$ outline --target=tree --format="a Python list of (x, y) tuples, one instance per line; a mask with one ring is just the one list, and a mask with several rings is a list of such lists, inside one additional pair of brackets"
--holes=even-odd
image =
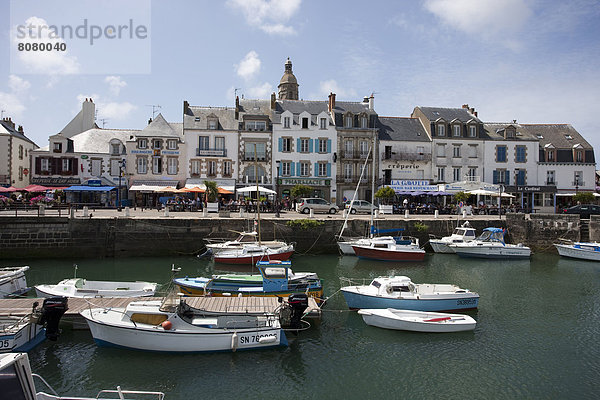
[(392, 199), (395, 197), (395, 192), (392, 188), (388, 186), (384, 186), (379, 189), (375, 194), (375, 198), (379, 199), (381, 201), (386, 204)]
[(457, 204), (461, 202), (466, 202), (468, 199), (470, 195), (469, 194), (462, 191), (458, 192), (453, 195), (453, 202)]
[(218, 187), (216, 182), (214, 181), (204, 181), (204, 182), (206, 189), (206, 194), (207, 202), (216, 202), (218, 194)]
[(594, 194), (591, 192), (579, 192), (573, 196), (573, 202), (577, 204), (577, 203), (584, 204), (589, 204), (593, 202), (595, 198)]
[(299, 184), (294, 186), (291, 190), (291, 194), (292, 198), (296, 198), (309, 197), (311, 196), (313, 192), (313, 188), (309, 186)]

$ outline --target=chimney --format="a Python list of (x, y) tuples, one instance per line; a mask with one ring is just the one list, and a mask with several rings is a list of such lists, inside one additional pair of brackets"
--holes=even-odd
[(235, 118), (236, 120), (239, 119), (239, 96), (236, 96), (235, 103)]
[(85, 131), (94, 127), (96, 114), (95, 105), (90, 97), (89, 101), (88, 99), (82, 104), (81, 121), (81, 125), (76, 128), (79, 133)]
[(276, 96), (275, 92), (272, 92), (271, 97), (271, 110), (275, 110), (276, 108)]
[(469, 105), (467, 104), (463, 104), (462, 107), (463, 109), (467, 109), (468, 110), (469, 109)]
[(328, 111), (331, 112), (335, 107), (335, 100), (336, 94), (331, 92), (330, 91), (329, 98)]
[(374, 96), (372, 93), (371, 96), (369, 98), (369, 110), (372, 111), (374, 110)]
[(516, 124), (517, 122), (517, 121), (515, 118), (512, 122), (514, 123), (512, 124)]
[(149, 126), (152, 122), (153, 121), (152, 118), (149, 118), (148, 123)]
[(183, 113), (184, 115), (187, 114), (189, 108), (189, 104), (188, 102), (184, 100), (183, 105)]
[(18, 132), (22, 133), (24, 132), (23, 127), (22, 125), (19, 125), (18, 130)]
[(366, 95), (363, 99), (363, 103), (368, 103), (369, 101), (369, 97), (367, 96)]

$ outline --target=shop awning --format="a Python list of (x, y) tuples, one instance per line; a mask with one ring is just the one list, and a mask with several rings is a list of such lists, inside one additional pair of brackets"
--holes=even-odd
[(64, 188), (65, 193), (67, 191), (89, 191), (106, 192), (115, 189), (115, 187), (113, 186), (72, 186), (65, 189)]

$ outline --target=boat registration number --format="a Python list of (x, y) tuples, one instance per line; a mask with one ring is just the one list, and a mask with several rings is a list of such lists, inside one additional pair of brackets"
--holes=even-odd
[[(262, 342), (267, 342), (271, 343), (277, 340), (277, 334), (243, 334), (238, 336), (238, 342), (240, 347), (245, 346), (257, 344), (261, 343), (261, 339), (263, 339)], [(268, 340), (269, 337), (271, 341)]]
[(12, 339), (4, 339), (0, 340), (0, 349), (12, 349), (14, 345), (14, 339), (10, 338)]
[(471, 298), (469, 299), (465, 299), (457, 300), (457, 305), (472, 305), (476, 303), (476, 299), (475, 298)]

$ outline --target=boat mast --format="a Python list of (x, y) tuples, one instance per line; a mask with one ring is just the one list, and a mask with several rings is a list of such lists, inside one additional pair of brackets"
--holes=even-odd
[(343, 232), (347, 226), (347, 222), (350, 214), (350, 210), (351, 210), (356, 198), (356, 195), (359, 189), (360, 184), (362, 180), (364, 173), (366, 169), (369, 157), (372, 151), (372, 148), (369, 148), (368, 154), (362, 167), (360, 176), (350, 204), (349, 210), (345, 217), (343, 225), (337, 239), (341, 239)]
[[(373, 138), (372, 147), (373, 151), (371, 152), (372, 156), (372, 185), (371, 208), (370, 227), (369, 231), (370, 233), (370, 237), (373, 237), (372, 228), (374, 225), (374, 212), (375, 178), (375, 143), (376, 145), (375, 137), (376, 131), (374, 125), (373, 130)], [(367, 158), (368, 161), (368, 155)]]
[(257, 229), (259, 246), (261, 243), (261, 237), (260, 214), (260, 196), (258, 180), (258, 174), (257, 151), (257, 146), (255, 142), (254, 146), (255, 172), (257, 199), (256, 207), (257, 211)]

